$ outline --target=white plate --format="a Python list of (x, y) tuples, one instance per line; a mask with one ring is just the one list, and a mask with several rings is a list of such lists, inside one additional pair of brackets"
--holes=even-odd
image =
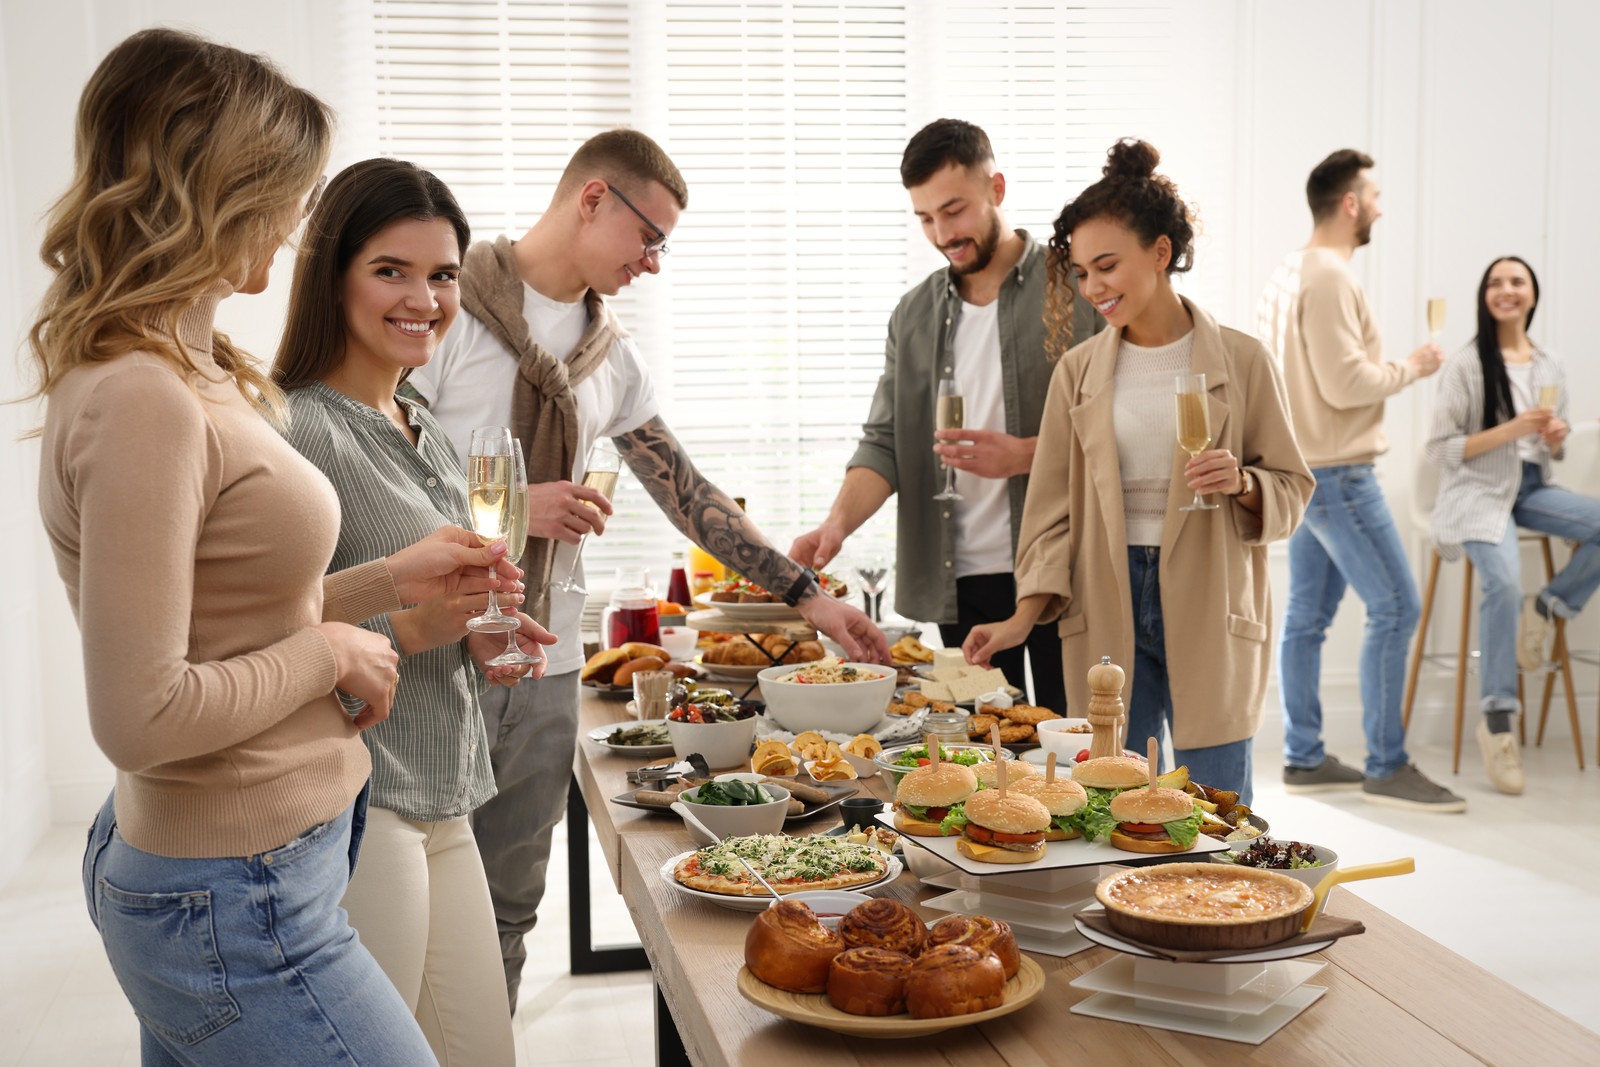
[(1233, 993), (1138, 982), (1135, 976), (1136, 958), (1128, 954), (1118, 954), (1106, 963), (1074, 980), (1071, 986), (1098, 992), (1135, 998), (1143, 1002), (1249, 1015), (1259, 1015), (1271, 1008), (1326, 967), (1326, 962), (1275, 961), (1264, 965), (1261, 974)]
[[(595, 728), (588, 732), (587, 737), (607, 750), (618, 754), (637, 755), (645, 757), (653, 757), (674, 754), (674, 748), (670, 741), (665, 744), (621, 746), (607, 743), (606, 738), (617, 729), (635, 726), (665, 726), (665, 719), (650, 719), (615, 723)], [(629, 701), (629, 709), (633, 708), (633, 702)]]
[(1256, 1045), (1261, 1044), (1323, 995), (1327, 987), (1304, 984), (1288, 994), (1274, 1006), (1259, 1015), (1225, 1016), (1197, 1014), (1193, 1008), (1173, 1008), (1106, 993), (1098, 993), (1072, 1006), (1071, 1013)]
[[(678, 883), (674, 875), (676, 865), (697, 850), (691, 850), (668, 859), (660, 870), (661, 876), (668, 886), (684, 896), (707, 901), (732, 910), (751, 913), (764, 911), (771, 903), (772, 898), (764, 895), (751, 897), (732, 896), (695, 890)], [(887, 856), (888, 866), (884, 876), (872, 882), (847, 887), (854, 891), (863, 891), (889, 884), (903, 872), (903, 866), (896, 857)]]
[(700, 609), (720, 612), (731, 619), (761, 622), (774, 622), (801, 619), (801, 612), (779, 601), (764, 603), (745, 603), (712, 601), (710, 593), (703, 593), (694, 597), (694, 604)]
[[(1208, 964), (1229, 964), (1263, 962), (1291, 959), (1321, 951), (1334, 944), (1334, 939), (1276, 948), (1272, 947), (1194, 962)], [(1076, 917), (1074, 921), (1079, 933), (1096, 944), (1135, 956), (1156, 959), (1166, 959), (1155, 953), (1114, 936), (1095, 929)]]

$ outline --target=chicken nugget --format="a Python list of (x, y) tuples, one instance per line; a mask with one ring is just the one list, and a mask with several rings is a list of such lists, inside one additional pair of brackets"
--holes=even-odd
[(1017, 704), (1000, 712), (1003, 717), (1015, 723), (1033, 725), (1050, 719), (1061, 718), (1059, 715), (1047, 708), (1024, 704)]
[(1002, 744), (1016, 744), (1036, 740), (1036, 731), (1034, 726), (1026, 724), (1007, 723), (1000, 726), (999, 731)]
[(976, 714), (969, 717), (966, 724), (969, 737), (981, 740), (987, 739), (990, 729), (998, 723), (997, 717), (989, 714)]

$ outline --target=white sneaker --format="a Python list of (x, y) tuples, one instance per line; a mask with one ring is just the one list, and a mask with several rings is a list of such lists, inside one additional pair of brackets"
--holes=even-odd
[(1537, 596), (1526, 596), (1521, 616), (1517, 639), (1517, 661), (1520, 668), (1527, 671), (1534, 671), (1543, 668), (1548, 663), (1554, 622), (1540, 613), (1536, 607)]
[(1489, 731), (1485, 717), (1479, 714), (1476, 735), (1487, 775), (1498, 791), (1510, 795), (1522, 795), (1525, 787), (1525, 778), (1515, 731), (1496, 734)]

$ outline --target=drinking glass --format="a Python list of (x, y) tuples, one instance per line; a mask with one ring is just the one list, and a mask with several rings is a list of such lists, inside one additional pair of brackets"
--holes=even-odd
[[(469, 504), (474, 532), (487, 544), (499, 540), (509, 540), (513, 520), (512, 477), (514, 446), (510, 428), (492, 426), (474, 429), (468, 456)], [(516, 630), (520, 625), (517, 619), (501, 612), (495, 592), (491, 588), (486, 613), (468, 620), (467, 627), (476, 632), (506, 632)]]
[[(964, 429), (964, 399), (954, 378), (942, 378), (938, 384), (936, 408), (936, 429)], [(954, 479), (957, 471), (946, 463), (944, 489), (932, 498), (941, 501), (958, 501), (963, 499), (955, 490)]]
[[(1176, 376), (1175, 387), (1177, 441), (1181, 448), (1193, 457), (1206, 450), (1211, 442), (1211, 435), (1205, 374), (1197, 373)], [(1216, 509), (1219, 505), (1207, 503), (1197, 489), (1192, 503), (1178, 509), (1185, 512)]]
[[(507, 535), (507, 553), (503, 561), (515, 566), (524, 554), (528, 532), (527, 480), (522, 448), (519, 440), (513, 439), (510, 502), (512, 513), (509, 531)], [(534, 655), (524, 653), (515, 642), (515, 630), (508, 630), (506, 650), (486, 663), (491, 666), (535, 665), (544, 661), (544, 655), (536, 649)]]
[(866, 602), (866, 612), (872, 621), (881, 623), (881, 599), (886, 586), (886, 580), (889, 568), (886, 560), (880, 555), (874, 555), (861, 561), (855, 568)]
[[(602, 438), (596, 441), (589, 451), (585, 466), (583, 485), (598, 491), (609, 500), (614, 498), (620, 470), (620, 457), (610, 440)], [(588, 591), (577, 581), (577, 570), (588, 535), (584, 534), (581, 538), (567, 576), (554, 587), (565, 592), (573, 592), (586, 595)]]
[(1446, 300), (1442, 298), (1429, 298), (1426, 303), (1426, 310), (1428, 329), (1431, 338), (1437, 340), (1442, 333), (1445, 324), (1446, 314)]
[(1555, 384), (1544, 384), (1539, 387), (1538, 400), (1538, 406), (1554, 410), (1558, 404), (1560, 387)]

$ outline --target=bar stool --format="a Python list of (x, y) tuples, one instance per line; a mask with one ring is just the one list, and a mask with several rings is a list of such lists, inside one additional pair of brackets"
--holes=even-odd
[[(1474, 567), (1470, 558), (1463, 556), (1462, 610), (1458, 647), (1454, 654), (1426, 652), (1427, 630), (1431, 617), (1442, 559), (1436, 547), (1431, 553), (1431, 562), (1403, 706), (1403, 730), (1408, 730), (1422, 661), (1454, 661), (1456, 677), (1453, 754), (1453, 773), (1459, 773), (1464, 715), (1467, 667), (1471, 654), (1469, 642), (1472, 613)], [(1580, 770), (1585, 767), (1570, 656), (1567, 646), (1564, 619), (1557, 616), (1554, 620), (1554, 639), (1551, 660), (1542, 670), (1544, 682), (1536, 744), (1541, 746), (1558, 671), (1563, 681), (1575, 752)], [(1550, 536), (1519, 529), (1518, 542), (1540, 544), (1547, 583), (1555, 574)], [(1526, 744), (1526, 704), (1523, 698), (1525, 672), (1518, 668), (1518, 698), (1525, 711), (1518, 719), (1519, 743)]]

